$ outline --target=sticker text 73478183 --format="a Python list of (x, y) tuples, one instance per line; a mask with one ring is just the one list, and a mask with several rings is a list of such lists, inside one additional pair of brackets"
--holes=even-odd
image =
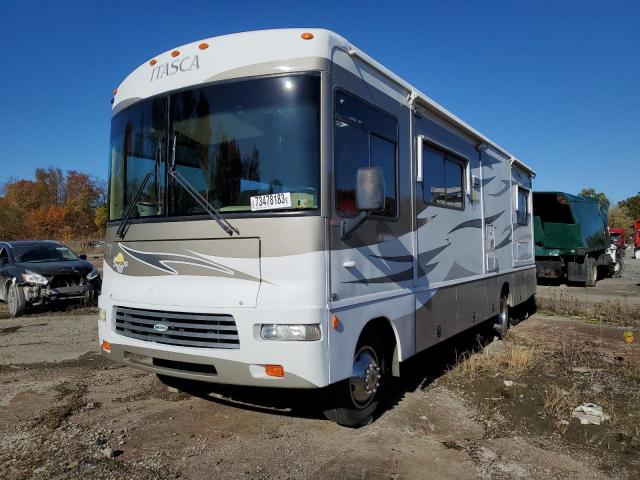
[(291, 207), (291, 196), (290, 192), (286, 192), (282, 193), (270, 194), (250, 197), (252, 211), (266, 210), (283, 208), (287, 208)]

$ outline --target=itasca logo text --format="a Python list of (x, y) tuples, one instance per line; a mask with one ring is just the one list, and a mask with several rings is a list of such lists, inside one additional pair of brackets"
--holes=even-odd
[(179, 72), (185, 72), (190, 71), (193, 69), (199, 69), (199, 57), (197, 55), (193, 57), (188, 56), (181, 59), (176, 59), (170, 62), (159, 65), (153, 68), (150, 82), (156, 81), (164, 77), (172, 76)]

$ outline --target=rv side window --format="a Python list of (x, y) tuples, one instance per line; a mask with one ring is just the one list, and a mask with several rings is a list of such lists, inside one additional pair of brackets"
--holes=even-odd
[(424, 173), (423, 186), (423, 199), (426, 204), (431, 204), (459, 209), (464, 209), (464, 163), (459, 159), (441, 150), (437, 149), (425, 144), (423, 147), (423, 169)]
[(528, 198), (529, 194), (528, 190), (518, 187), (518, 201), (517, 218), (518, 224), (524, 225), (528, 224)]
[(357, 170), (362, 167), (374, 166), (381, 167), (384, 173), (385, 187), (385, 207), (373, 213), (380, 216), (395, 217), (397, 213), (397, 121), (392, 117), (342, 92), (336, 92), (335, 128), (335, 172), (336, 208), (339, 216), (354, 216), (358, 214), (355, 197)]

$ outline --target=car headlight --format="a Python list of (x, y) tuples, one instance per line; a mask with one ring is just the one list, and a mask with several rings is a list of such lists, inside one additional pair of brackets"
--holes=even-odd
[(91, 272), (90, 272), (86, 275), (86, 279), (90, 281), (95, 279), (95, 278), (99, 277), (99, 273), (94, 267)]
[(99, 308), (98, 313), (98, 320), (101, 321), (106, 321), (106, 315), (107, 313), (105, 309)]
[(270, 324), (264, 324), (261, 328), (261, 335), (262, 339), (267, 340), (292, 341), (311, 341), (320, 340), (321, 336), (320, 326), (318, 324), (302, 325)]
[(26, 270), (21, 276), (23, 281), (27, 283), (35, 284), (40, 285), (44, 285), (48, 284), (48, 279), (41, 275), (32, 271)]

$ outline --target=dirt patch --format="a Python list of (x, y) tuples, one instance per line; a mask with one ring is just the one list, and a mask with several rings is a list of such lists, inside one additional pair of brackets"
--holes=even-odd
[[(115, 478), (158, 479), (174, 478), (283, 479), (422, 478), (426, 477), (467, 479), (556, 478), (571, 479), (632, 478), (638, 467), (636, 439), (638, 398), (630, 392), (639, 380), (637, 342), (625, 343), (624, 329), (537, 315), (515, 326), (507, 341), (485, 344), (489, 328), (479, 328), (419, 354), (402, 366), (403, 377), (394, 381), (388, 404), (374, 424), (357, 430), (342, 428), (321, 418), (319, 392), (271, 390), (215, 386), (168, 388), (151, 373), (112, 363), (97, 351), (95, 316), (28, 317), (3, 322), (2, 328), (24, 326), (0, 339), (0, 421), (0, 478), (110, 479)], [(570, 416), (574, 406), (587, 401), (601, 405), (610, 418), (599, 426), (582, 426)], [(44, 341), (46, 345), (18, 345)]]
[[(457, 392), (473, 404), (489, 438), (502, 438), (514, 434), (536, 438), (539, 445), (550, 445), (562, 451), (592, 459), (597, 467), (608, 474), (621, 474), (636, 471), (640, 465), (640, 352), (637, 344), (626, 343), (620, 330), (605, 326), (599, 328), (560, 318), (539, 316), (522, 325), (506, 340), (504, 349), (495, 353), (476, 353), (465, 359), (443, 378), (443, 384)], [(598, 425), (582, 425), (572, 414), (574, 408), (583, 403), (592, 403), (602, 406), (609, 419)], [(515, 350), (536, 351), (535, 355), (518, 370), (509, 367), (510, 352)]]
[(55, 388), (58, 393), (58, 399), (61, 403), (48, 409), (45, 413), (34, 422), (34, 426), (42, 425), (46, 426), (49, 430), (55, 430), (61, 426), (64, 420), (72, 415), (74, 411), (85, 405), (83, 398), (87, 390), (87, 385), (83, 384), (72, 384), (65, 382)]
[(578, 298), (566, 292), (559, 292), (553, 295), (544, 297), (539, 296), (536, 300), (538, 310), (542, 313), (566, 316), (573, 316), (580, 317), (589, 322), (595, 322), (621, 326), (627, 326), (631, 328), (640, 328), (640, 305), (630, 302), (626, 299), (607, 300), (600, 303), (585, 303)]

